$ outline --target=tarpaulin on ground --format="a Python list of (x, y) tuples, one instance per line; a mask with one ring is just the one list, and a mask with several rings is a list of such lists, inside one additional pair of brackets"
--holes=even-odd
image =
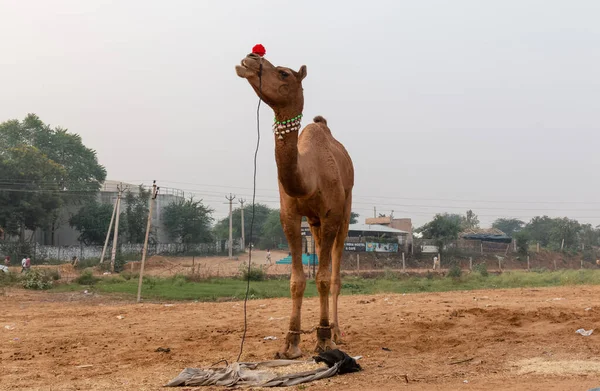
[[(224, 368), (210, 368), (206, 369), (192, 368), (186, 368), (175, 378), (168, 383), (166, 387), (189, 386), (242, 386), (271, 387), (292, 386), (326, 378), (341, 374), (360, 371), (362, 367), (355, 361), (361, 357), (352, 358), (342, 351), (336, 349), (321, 353), (313, 361), (275, 360), (251, 363), (236, 363), (228, 365)], [(314, 370), (278, 375), (267, 368), (305, 364), (314, 362), (324, 362), (328, 367), (321, 367)]]

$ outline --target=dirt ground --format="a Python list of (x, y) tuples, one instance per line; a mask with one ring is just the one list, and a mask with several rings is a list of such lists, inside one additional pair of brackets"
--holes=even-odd
[[(420, 391), (436, 390), (585, 390), (600, 385), (599, 333), (586, 337), (574, 333), (579, 328), (594, 329), (600, 321), (600, 286), (395, 295), (345, 296), (341, 298), (340, 318), (347, 343), (340, 348), (352, 355), (362, 355), (363, 372), (341, 376), (307, 385), (305, 389), (320, 390), (343, 388), (350, 391), (379, 389)], [(113, 296), (78, 293), (48, 293), (10, 289), (0, 299), (0, 390), (157, 390), (186, 367), (204, 367), (223, 359), (236, 360), (243, 326), (242, 302), (203, 303), (187, 302), (135, 304)], [(249, 330), (243, 360), (249, 361), (270, 359), (285, 335), (290, 308), (289, 299), (254, 300), (248, 303)], [(317, 323), (318, 310), (316, 298), (304, 301), (303, 326), (309, 328)], [(301, 347), (309, 355), (315, 343), (315, 335), (304, 336)], [(170, 353), (156, 352), (158, 347), (170, 348)], [(277, 336), (277, 341), (264, 341), (265, 336)]]

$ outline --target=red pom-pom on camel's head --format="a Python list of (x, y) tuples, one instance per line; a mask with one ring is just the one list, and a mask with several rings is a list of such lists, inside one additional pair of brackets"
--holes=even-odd
[(255, 54), (256, 54), (261, 57), (264, 57), (265, 53), (266, 55), (266, 50), (262, 44), (256, 44), (252, 49), (252, 53)]

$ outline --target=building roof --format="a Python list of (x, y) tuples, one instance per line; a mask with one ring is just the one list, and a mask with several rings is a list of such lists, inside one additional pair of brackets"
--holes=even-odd
[(409, 232), (392, 228), (387, 226), (382, 225), (370, 224), (349, 224), (349, 231), (360, 232), (369, 232), (384, 233), (405, 234), (409, 234)]

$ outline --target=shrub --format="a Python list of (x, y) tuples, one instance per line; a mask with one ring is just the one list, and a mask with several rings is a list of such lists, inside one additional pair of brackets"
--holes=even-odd
[(481, 263), (476, 265), (473, 267), (474, 272), (480, 273), (479, 274), (483, 277), (487, 277), (489, 274), (487, 268), (487, 264), (485, 263)]
[(56, 281), (60, 280), (61, 276), (58, 270), (56, 270), (50, 269), (52, 270), (47, 270), (46, 272), (50, 278), (54, 281)]
[(156, 285), (158, 281), (159, 280), (155, 277), (151, 276), (144, 276), (143, 279), (143, 285), (148, 287), (149, 289), (153, 289)]
[(92, 270), (87, 269), (89, 270), (84, 270), (79, 277), (74, 280), (77, 283), (81, 285), (93, 285), (99, 281), (100, 280), (99, 278), (94, 276)]
[(265, 280), (267, 275), (263, 268), (260, 267), (253, 264), (250, 265), (250, 268), (246, 267), (248, 266), (244, 264), (240, 265), (240, 270), (241, 278), (246, 281), (248, 280), (253, 281), (261, 281)]
[(448, 272), (447, 277), (454, 278), (460, 278), (462, 274), (462, 271), (460, 267), (460, 266), (456, 265), (456, 264), (451, 266)]
[(43, 290), (51, 288), (53, 283), (51, 276), (47, 273), (41, 270), (35, 269), (30, 269), (27, 273), (22, 281), (22, 284), (25, 289)]
[(516, 244), (518, 253), (522, 255), (527, 255), (529, 250), (529, 242), (531, 239), (530, 234), (526, 231), (519, 231), (521, 232), (517, 232), (514, 236), (515, 241), (516, 239)]

